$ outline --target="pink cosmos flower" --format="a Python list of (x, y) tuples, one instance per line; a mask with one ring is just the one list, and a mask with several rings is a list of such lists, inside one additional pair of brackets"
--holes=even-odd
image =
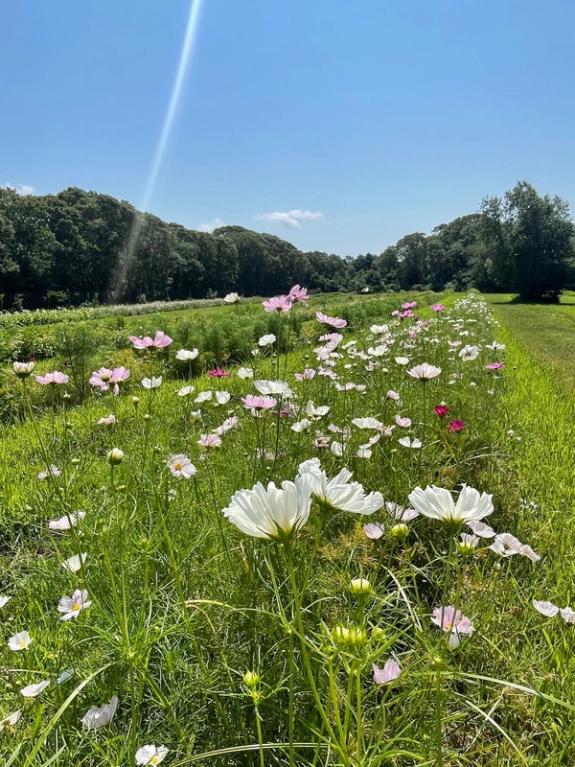
[(128, 336), (134, 348), (140, 350), (150, 348), (160, 349), (169, 346), (174, 340), (161, 330), (157, 330), (153, 339), (149, 336), (140, 337), (134, 336)]
[(448, 422), (448, 430), (452, 433), (456, 433), (460, 432), (464, 429), (465, 425), (463, 421), (458, 419), (455, 419)]
[(505, 367), (504, 363), (499, 361), (500, 362), (496, 362), (488, 363), (485, 367), (486, 370), (493, 371), (502, 369)]
[(230, 376), (230, 372), (224, 370), (224, 369), (219, 368), (215, 368), (209, 371), (208, 370), (208, 375), (211, 377), (217, 378), (228, 377)]
[(449, 407), (445, 405), (438, 405), (434, 407), (434, 411), (437, 416), (441, 418), (445, 417), (449, 412)]
[(379, 540), (384, 534), (384, 528), (382, 524), (376, 523), (368, 523), (363, 526), (363, 531), (367, 538), (371, 540)]
[(408, 310), (413, 309), (417, 307), (417, 302), (415, 301), (411, 301), (413, 302), (407, 302), (402, 304), (401, 307), (402, 310)]
[(338, 329), (342, 329), (346, 327), (348, 323), (345, 319), (336, 317), (332, 317), (321, 312), (317, 310), (316, 315), (316, 319), (322, 323)]
[(307, 380), (311, 380), (315, 377), (316, 371), (310, 368), (306, 368), (302, 373), (295, 373), (294, 378), (299, 382)]
[(410, 309), (406, 309), (401, 311), (397, 313), (397, 316), (401, 319), (410, 318), (414, 316), (414, 312)]
[(170, 455), (167, 461), (167, 466), (172, 475), (172, 476), (185, 479), (189, 479), (196, 474), (196, 468), (185, 454)]
[(433, 379), (439, 376), (442, 372), (441, 368), (431, 365), (428, 363), (422, 363), (407, 371), (408, 375), (412, 377), (423, 381)]
[(251, 410), (254, 413), (259, 410), (265, 410), (273, 408), (277, 405), (277, 400), (271, 397), (260, 395), (255, 395), (247, 394), (242, 400), (246, 408)]
[(434, 609), (431, 620), (437, 626), (450, 635), (448, 645), (453, 649), (460, 645), (460, 635), (472, 635), (474, 628), (469, 618), (463, 615), (461, 611), (453, 606), (441, 606)]
[(67, 384), (69, 380), (69, 376), (59, 371), (52, 371), (54, 372), (49, 372), (44, 375), (36, 376), (35, 379), (37, 383), (44, 385), (63, 385)]
[(116, 416), (113, 414), (108, 414), (110, 415), (100, 418), (97, 422), (98, 425), (107, 426), (112, 426), (116, 424), (117, 422)]
[(395, 420), (397, 425), (401, 428), (410, 428), (412, 424), (412, 423), (411, 419), (407, 417), (403, 417), (399, 415), (396, 415)]
[(263, 308), (268, 312), (288, 312), (292, 309), (293, 301), (290, 296), (283, 295), (279, 295), (266, 300), (262, 302)]
[(295, 284), (290, 290), (288, 296), (292, 302), (301, 302), (305, 303), (309, 298), (308, 288), (302, 288), (299, 284)]
[(374, 682), (379, 685), (385, 685), (390, 683), (397, 679), (401, 674), (402, 670), (399, 662), (392, 658), (389, 658), (384, 665), (382, 669), (375, 664), (372, 664)]
[(431, 310), (435, 312), (440, 312), (445, 311), (446, 307), (443, 304), (439, 303), (431, 306)]
[(130, 371), (123, 366), (111, 370), (103, 367), (98, 370), (93, 372), (89, 381), (90, 385), (100, 389), (103, 392), (107, 391), (112, 387), (115, 394), (119, 393), (119, 383), (127, 380), (130, 376)]
[(217, 448), (221, 446), (222, 441), (219, 435), (211, 433), (213, 434), (202, 434), (197, 442), (197, 444), (206, 449)]

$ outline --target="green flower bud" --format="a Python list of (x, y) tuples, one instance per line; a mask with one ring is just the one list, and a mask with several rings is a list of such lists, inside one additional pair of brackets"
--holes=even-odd
[(117, 448), (113, 448), (107, 455), (108, 461), (111, 465), (117, 465), (121, 463), (124, 458), (124, 454), (121, 450)]

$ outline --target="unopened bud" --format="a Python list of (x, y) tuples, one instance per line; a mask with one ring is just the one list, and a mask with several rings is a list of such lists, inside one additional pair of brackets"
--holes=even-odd
[(121, 463), (124, 458), (124, 452), (117, 448), (113, 448), (107, 455), (108, 461), (111, 465), (117, 465)]

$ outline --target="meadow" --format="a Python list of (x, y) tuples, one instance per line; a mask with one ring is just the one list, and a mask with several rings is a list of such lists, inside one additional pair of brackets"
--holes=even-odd
[[(312, 297), (298, 288), (286, 297), (109, 316), (53, 315), (40, 325), (1, 328), (3, 365), (0, 479), (2, 664), (4, 684), (0, 692), (0, 752), (2, 764), (26, 767), (118, 767), (122, 765), (341, 765), (347, 767), (571, 765), (575, 734), (573, 508), (575, 500), (572, 384), (573, 355), (572, 308), (510, 305), (507, 297), (429, 293)], [(42, 354), (32, 348), (40, 337), (50, 340)]]

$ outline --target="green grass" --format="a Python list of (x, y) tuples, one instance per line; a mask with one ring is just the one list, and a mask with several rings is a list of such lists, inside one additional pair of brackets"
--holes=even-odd
[(575, 294), (567, 292), (559, 305), (531, 304), (509, 303), (509, 295), (503, 294), (490, 296), (490, 300), (494, 303), (495, 316), (500, 319), (511, 331), (516, 339), (528, 347), (535, 358), (544, 363), (546, 367), (556, 375), (565, 389), (571, 393), (575, 393)]
[[(314, 366), (319, 326), (290, 354), (255, 359), (256, 378), (289, 380), (295, 392), (296, 415), (253, 417), (242, 406), (241, 397), (254, 390), (250, 380), (195, 377), (196, 394), (206, 388), (229, 391), (231, 400), (223, 406), (198, 405), (176, 394), (183, 382), (168, 376), (157, 391), (138, 390), (140, 367), (134, 373), (129, 391), (119, 397), (93, 397), (71, 409), (59, 391), (51, 406), (46, 390), (35, 391), (33, 412), (25, 390), (18, 393), (29, 417), (0, 431), (1, 592), (14, 597), (2, 610), (4, 639), (27, 628), (34, 641), (23, 653), (0, 648), (5, 685), (0, 691), (0, 718), (18, 708), (24, 712), (18, 726), (0, 732), (0, 755), (17, 767), (114, 767), (134, 764), (135, 751), (147, 742), (169, 746), (165, 765), (343, 765), (347, 767), (571, 765), (575, 731), (574, 626), (539, 615), (530, 600), (549, 599), (564, 607), (573, 598), (573, 401), (564, 397), (552, 369), (526, 349), (504, 306), (494, 305), (503, 327), (493, 327), (481, 306), (464, 302), (438, 318), (411, 338), (408, 323), (392, 327), (393, 338), (381, 357), (368, 325), (390, 323), (390, 310), (401, 298), (388, 296), (377, 316), (366, 309), (346, 332), (369, 357), (351, 356), (349, 348), (334, 364), (342, 380), (365, 385), (365, 391), (338, 391), (325, 375), (298, 384), (292, 373)], [(404, 538), (384, 510), (368, 518), (315, 504), (308, 523), (287, 545), (251, 539), (220, 514), (234, 492), (259, 480), (293, 480), (300, 462), (316, 454), (329, 477), (348, 466), (365, 488), (404, 505), (413, 487), (433, 483), (457, 492), (463, 482), (494, 494), (495, 512), (486, 520), (499, 532), (510, 531), (543, 557), (536, 565), (524, 557), (498, 558), (483, 541), (470, 557), (457, 554), (455, 530), (423, 517), (412, 521)], [(472, 620), (476, 631), (452, 651), (429, 617), (438, 604), (456, 604)], [(368, 459), (356, 455), (370, 433), (351, 426), (352, 418), (372, 416), (391, 426), (398, 414), (412, 419), (412, 426), (382, 438)], [(89, 707), (107, 702), (114, 694), (121, 700), (113, 722), (98, 732), (83, 730), (79, 721)], [(59, 621), (58, 599), (85, 587), (94, 605), (69, 622)], [(393, 686), (375, 686), (370, 668), (394, 655), (401, 661), (402, 674)], [(396, 356), (441, 366), (441, 376), (425, 384), (410, 378)], [(222, 436), (222, 447), (205, 455), (196, 442), (234, 413), (238, 426)], [(186, 453), (198, 469), (193, 480), (175, 480), (165, 466), (172, 453)], [(80, 509), (87, 515), (77, 529), (58, 535), (47, 530), (47, 521)], [(331, 410), (300, 434), (290, 429), (310, 400)], [(350, 430), (342, 457), (313, 445), (317, 434), (341, 441), (329, 424)], [(507, 344), (505, 373), (488, 373), (483, 366), (500, 355), (484, 349), (494, 338)], [(443, 400), (466, 427), (453, 435), (432, 408)], [(456, 339), (483, 347), (478, 360), (462, 361), (446, 342)], [(44, 678), (52, 682), (40, 697), (25, 702), (18, 690)], [(87, 551), (86, 565), (75, 576), (60, 567), (65, 558)], [(373, 591), (361, 599), (350, 594), (350, 580), (367, 577)], [(386, 534), (375, 543), (361, 529), (366, 521), (383, 522)], [(60, 478), (39, 482), (35, 474), (51, 462), (63, 470)], [(105, 457), (112, 446), (123, 449), (125, 460), (113, 468)], [(357, 628), (355, 643), (338, 641), (338, 626)], [(422, 439), (422, 451), (402, 447), (397, 440), (405, 435)], [(118, 418), (115, 428), (96, 426), (97, 420), (113, 411)], [(166, 372), (165, 360), (150, 358), (145, 372)], [(74, 669), (72, 678), (59, 686), (55, 681), (64, 669)], [(261, 679), (251, 687), (243, 677), (250, 669)], [(385, 396), (391, 388), (401, 395), (399, 404)]]

